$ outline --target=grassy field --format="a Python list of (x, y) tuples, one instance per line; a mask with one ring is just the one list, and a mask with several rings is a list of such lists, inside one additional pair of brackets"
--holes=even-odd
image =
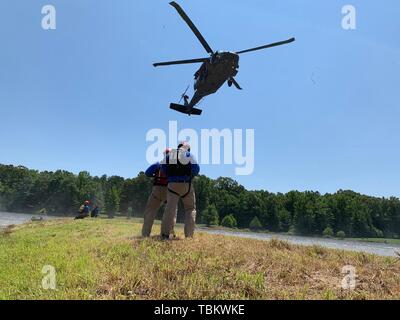
[[(171, 241), (160, 241), (156, 238), (143, 240), (138, 237), (141, 225), (136, 221), (123, 219), (109, 220), (87, 220), (82, 221), (60, 220), (32, 223), (3, 230), (0, 235), (0, 299), (396, 299), (400, 299), (400, 259), (380, 257), (365, 254), (330, 250), (319, 247), (303, 247), (276, 240), (262, 241), (197, 233), (194, 239), (183, 239)], [(43, 276), (42, 269), (46, 264), (56, 267), (57, 290), (44, 290), (41, 286)], [(356, 268), (357, 280), (355, 291), (340, 288), (344, 276), (341, 272), (344, 265), (351, 265)], [(159, 232), (159, 226), (155, 226), (154, 234)]]

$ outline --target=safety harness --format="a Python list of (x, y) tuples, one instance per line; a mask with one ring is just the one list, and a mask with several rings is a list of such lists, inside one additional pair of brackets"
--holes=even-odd
[(191, 192), (192, 179), (191, 177), (187, 183), (189, 184), (188, 191), (183, 195), (181, 195), (176, 192), (168, 187), (168, 191), (178, 196), (179, 197), (183, 198), (182, 199), (189, 195), (190, 191)]
[[(184, 198), (190, 194), (191, 190), (192, 181), (191, 170), (191, 163), (186, 164), (182, 164), (179, 159), (179, 153), (184, 151), (177, 149), (179, 150), (175, 150), (176, 159), (176, 163), (172, 164), (171, 165), (169, 156), (167, 159), (168, 171), (168, 177), (174, 176), (177, 177), (182, 177), (182, 181), (177, 181), (175, 182), (187, 183), (189, 184), (188, 191), (183, 195), (181, 195), (168, 187), (168, 191), (178, 196), (179, 197)], [(169, 153), (171, 154), (169, 155), (173, 154), (175, 153)]]

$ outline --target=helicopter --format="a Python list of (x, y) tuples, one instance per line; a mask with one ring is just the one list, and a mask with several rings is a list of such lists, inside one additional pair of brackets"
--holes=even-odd
[(216, 93), (226, 81), (229, 87), (233, 86), (240, 90), (243, 90), (234, 77), (238, 74), (239, 64), (239, 55), (250, 52), (288, 44), (296, 40), (293, 37), (287, 40), (273, 43), (253, 48), (235, 52), (214, 51), (210, 46), (194, 24), (179, 4), (174, 1), (169, 3), (178, 13), (187, 24), (205, 49), (209, 55), (209, 57), (194, 59), (173, 61), (154, 63), (154, 67), (175, 65), (201, 63), (201, 66), (194, 75), (194, 95), (190, 101), (186, 94), (187, 89), (180, 100), (184, 99), (184, 104), (170, 103), (170, 109), (189, 115), (201, 115), (203, 111), (195, 107), (204, 97)]

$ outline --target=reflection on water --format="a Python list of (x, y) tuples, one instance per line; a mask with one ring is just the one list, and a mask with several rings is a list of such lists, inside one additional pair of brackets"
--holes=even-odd
[(200, 230), (208, 233), (215, 234), (262, 240), (268, 240), (275, 239), (284, 240), (294, 244), (310, 246), (315, 245), (333, 249), (357, 251), (369, 253), (384, 256), (397, 256), (396, 252), (400, 252), (400, 245), (396, 245), (379, 243), (374, 243), (358, 241), (351, 241), (321, 238), (294, 236), (276, 234), (237, 232), (221, 230), (212, 230), (204, 228)]

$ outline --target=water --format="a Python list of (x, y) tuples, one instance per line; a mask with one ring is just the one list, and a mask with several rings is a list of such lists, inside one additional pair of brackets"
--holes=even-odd
[[(7, 227), (5, 226), (11, 225), (15, 225), (20, 224), (31, 221), (32, 217), (38, 218), (42, 217), (38, 215), (26, 214), (18, 214), (14, 213), (0, 212), (0, 228)], [(50, 217), (45, 216), (42, 218), (46, 219), (50, 219)]]
[[(358, 241), (340, 240), (320, 238), (297, 236), (293, 236), (277, 234), (256, 233), (246, 232), (237, 232), (222, 230), (217, 230), (204, 228), (200, 228), (199, 231), (215, 234), (262, 240), (268, 240), (275, 239), (284, 240), (294, 244), (310, 246), (315, 245), (333, 249), (346, 250), (369, 253), (384, 256), (397, 256), (396, 252), (400, 252), (400, 245), (387, 244), (381, 243), (373, 243)], [(32, 216), (39, 218), (40, 216), (28, 214), (20, 214), (0, 212), (0, 228), (13, 224), (20, 224), (31, 221)], [(46, 217), (43, 219), (50, 219), (53, 217)]]
[(261, 240), (268, 240), (275, 239), (287, 241), (293, 244), (309, 246), (318, 245), (326, 248), (344, 250), (363, 252), (384, 256), (399, 256), (395, 253), (400, 251), (400, 245), (367, 242), (347, 240), (341, 240), (321, 238), (297, 236), (293, 236), (277, 234), (256, 233), (240, 232), (220, 230), (215, 230), (203, 228), (199, 230), (212, 234), (231, 236)]

